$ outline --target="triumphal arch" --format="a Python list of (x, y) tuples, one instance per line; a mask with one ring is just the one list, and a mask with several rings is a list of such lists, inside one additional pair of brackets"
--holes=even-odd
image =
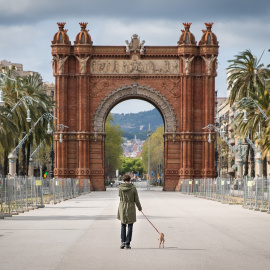
[(212, 142), (208, 143), (208, 131), (201, 129), (209, 124), (214, 124), (215, 96), (215, 81), (217, 67), (218, 45), (216, 36), (212, 31), (212, 23), (205, 23), (206, 27), (198, 44), (190, 30), (191, 23), (185, 23), (179, 39), (175, 46), (150, 46), (136, 34), (118, 46), (94, 46), (86, 23), (80, 23), (81, 29), (72, 46), (64, 23), (58, 23), (59, 31), (54, 35), (52, 43), (53, 69), (55, 79), (56, 125), (63, 124), (69, 128), (62, 131), (58, 130), (54, 133), (55, 151), (55, 177), (72, 178), (90, 178), (92, 190), (105, 190), (104, 182), (105, 176), (104, 170), (105, 144), (105, 120), (111, 109), (120, 102), (130, 99), (141, 99), (152, 103), (159, 111), (163, 117), (165, 130), (164, 137), (164, 175), (165, 181), (164, 190), (169, 191), (179, 190), (181, 186), (181, 179), (215, 177), (214, 162), (214, 148), (215, 134), (211, 132)]

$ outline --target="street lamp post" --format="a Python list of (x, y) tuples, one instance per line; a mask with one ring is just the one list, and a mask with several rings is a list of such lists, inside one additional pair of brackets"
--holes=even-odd
[[(262, 176), (263, 170), (262, 151), (261, 147), (256, 148), (255, 144), (252, 141), (249, 137), (250, 136), (245, 136), (246, 141), (248, 142), (254, 151), (255, 153), (256, 165), (257, 169), (256, 170), (258, 175), (261, 176)], [(253, 105), (254, 106), (258, 108), (262, 115), (265, 121), (269, 120), (267, 116), (261, 107), (250, 97), (244, 97), (239, 101), (234, 104), (234, 106), (240, 103), (241, 103), (245, 106), (243, 107), (247, 107), (249, 102), (251, 102)], [(248, 122), (247, 113), (245, 109), (244, 112), (244, 117), (243, 122), (246, 123)], [(236, 126), (239, 126), (233, 118), (231, 118)], [(260, 133), (260, 124), (259, 126), (259, 132), (256, 134), (259, 135)], [(265, 79), (265, 81), (268, 81), (270, 79)]]
[[(268, 118), (267, 116), (261, 107), (250, 97), (245, 97), (243, 98), (234, 104), (233, 107), (238, 104), (241, 103), (245, 106), (243, 107), (247, 107), (249, 102), (250, 102), (259, 109), (259, 110), (263, 116), (265, 120), (265, 121), (269, 119)], [(243, 120), (246, 124), (248, 120), (247, 117), (247, 113), (245, 109), (244, 112), (244, 118)]]
[(150, 180), (150, 137), (151, 137), (150, 122), (149, 125), (149, 129), (147, 133), (148, 139), (148, 177), (149, 179), (147, 179), (147, 190), (151, 189), (150, 188), (149, 186), (150, 182), (149, 184)]
[(48, 128), (47, 133), (50, 134), (51, 132), (50, 124), (49, 121), (51, 121), (54, 117), (54, 119), (58, 119), (55, 117), (50, 113), (44, 113), (34, 124), (32, 128), (29, 131), (23, 138), (15, 148), (13, 149), (8, 158), (9, 158), (10, 162), (10, 167), (9, 165), (10, 172), (9, 172), (12, 177), (14, 175), (14, 171), (16, 174), (16, 162), (15, 164), (15, 170), (14, 167), (14, 160), (16, 161), (16, 153), (18, 149), (20, 149), (30, 135), (32, 134), (35, 127), (38, 123), (38, 122), (44, 118), (48, 121)]
[(243, 163), (242, 159), (246, 152), (242, 153), (242, 145), (241, 140), (239, 137), (238, 144), (238, 148), (237, 150), (237, 146), (232, 146), (229, 142), (225, 137), (224, 133), (225, 133), (224, 125), (220, 131), (215, 125), (211, 124), (209, 124), (209, 125), (203, 128), (203, 129), (207, 129), (209, 131), (208, 142), (209, 143), (213, 142), (212, 141), (211, 138), (211, 134), (210, 132), (214, 130), (220, 134), (220, 136), (223, 140), (228, 146), (237, 159), (239, 170), (236, 171), (239, 173), (237, 173), (240, 178), (242, 178), (243, 174)]

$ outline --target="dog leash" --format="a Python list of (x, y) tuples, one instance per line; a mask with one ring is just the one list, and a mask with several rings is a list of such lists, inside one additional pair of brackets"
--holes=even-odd
[(141, 212), (144, 216), (155, 229), (158, 233), (159, 235), (160, 233), (157, 229), (152, 223), (145, 215), (142, 210)]

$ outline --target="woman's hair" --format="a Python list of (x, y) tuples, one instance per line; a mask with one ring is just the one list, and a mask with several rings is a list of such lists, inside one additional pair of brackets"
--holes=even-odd
[(129, 182), (131, 179), (130, 175), (127, 175), (127, 174), (123, 176), (123, 181), (125, 182)]

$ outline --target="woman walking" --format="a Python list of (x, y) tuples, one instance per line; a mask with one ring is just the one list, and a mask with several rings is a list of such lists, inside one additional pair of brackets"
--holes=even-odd
[[(130, 243), (132, 238), (133, 224), (136, 220), (136, 212), (135, 203), (137, 207), (140, 212), (142, 209), (139, 199), (137, 190), (135, 186), (131, 183), (131, 177), (128, 175), (124, 175), (123, 178), (124, 183), (120, 184), (119, 187), (119, 193), (120, 201), (118, 211), (118, 218), (121, 222), (121, 244), (120, 248), (123, 249), (130, 249)], [(128, 230), (126, 234), (126, 228), (128, 225)]]

